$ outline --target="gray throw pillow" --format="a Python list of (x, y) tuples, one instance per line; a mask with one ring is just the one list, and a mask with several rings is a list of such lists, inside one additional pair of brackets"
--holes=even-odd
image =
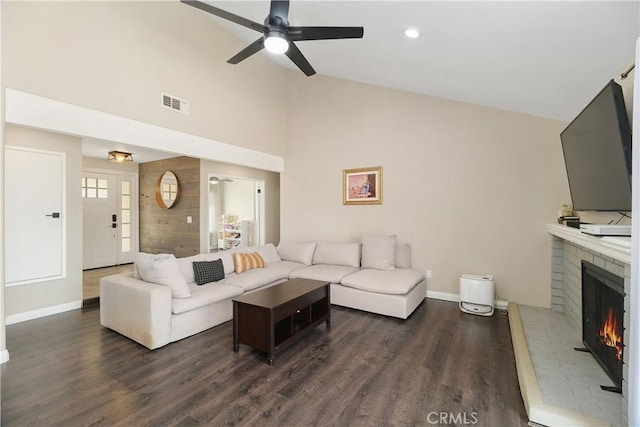
[(193, 261), (193, 267), (196, 284), (201, 285), (208, 283), (220, 281), (225, 278), (224, 266), (221, 258), (213, 261)]

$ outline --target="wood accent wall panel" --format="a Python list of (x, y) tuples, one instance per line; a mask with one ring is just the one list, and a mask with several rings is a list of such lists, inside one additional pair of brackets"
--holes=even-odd
[[(150, 253), (170, 253), (180, 258), (200, 253), (200, 159), (185, 157), (174, 158), (139, 164), (140, 198), (140, 205), (139, 209), (140, 219), (140, 251)], [(168, 170), (172, 171), (178, 179), (181, 190), (180, 198), (171, 209), (162, 209), (156, 202), (155, 196), (156, 184), (161, 175)], [(186, 223), (189, 215), (192, 219), (192, 223)]]

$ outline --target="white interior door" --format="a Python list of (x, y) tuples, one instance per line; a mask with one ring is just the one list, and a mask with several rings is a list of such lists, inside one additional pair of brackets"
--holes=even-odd
[(66, 181), (65, 183), (66, 155), (62, 153), (28, 149), (17, 147), (6, 147), (5, 156), (5, 283), (10, 286), (65, 277), (66, 272), (65, 227), (66, 216), (65, 207)]
[(117, 186), (118, 180), (116, 175), (88, 172), (84, 172), (82, 180), (83, 215), (83, 269), (87, 269), (117, 265), (119, 248), (118, 243), (119, 221), (118, 202), (119, 192)]

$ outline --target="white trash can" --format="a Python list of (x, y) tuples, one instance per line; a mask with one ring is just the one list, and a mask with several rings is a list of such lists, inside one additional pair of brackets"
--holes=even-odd
[(487, 316), (492, 316), (494, 311), (495, 289), (493, 275), (480, 275), (462, 274), (459, 279), (460, 293), (459, 307), (461, 311), (472, 314)]

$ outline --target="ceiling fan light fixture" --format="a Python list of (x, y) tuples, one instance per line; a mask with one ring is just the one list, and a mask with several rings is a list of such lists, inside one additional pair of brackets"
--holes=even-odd
[(232, 179), (225, 177), (221, 177), (213, 176), (209, 178), (209, 182), (212, 184), (217, 184), (223, 182), (233, 182), (233, 179)]
[(289, 46), (289, 42), (284, 34), (280, 32), (275, 31), (271, 31), (265, 38), (264, 43), (265, 49), (270, 52), (274, 54), (283, 54), (288, 50)]
[(108, 154), (107, 160), (115, 162), (133, 162), (132, 153), (125, 152), (114, 150), (115, 151), (110, 151)]
[(407, 28), (404, 32), (405, 36), (408, 38), (412, 39), (416, 39), (420, 37), (420, 32), (415, 28)]

